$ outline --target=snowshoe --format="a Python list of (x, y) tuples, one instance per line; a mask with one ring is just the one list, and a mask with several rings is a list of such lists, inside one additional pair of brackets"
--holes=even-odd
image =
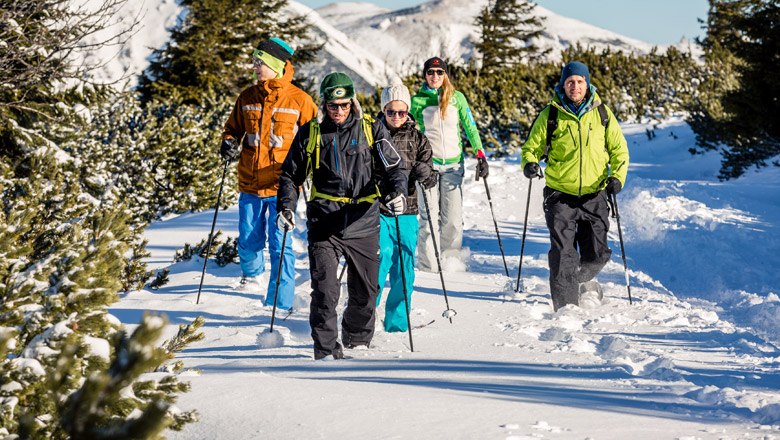
[(600, 284), (596, 280), (592, 280), (579, 284), (579, 305), (581, 308), (588, 309), (596, 308), (602, 304), (603, 296), (603, 290)]
[(248, 291), (261, 290), (261, 281), (260, 276), (251, 277), (251, 276), (242, 275), (242, 276), (238, 284), (234, 286), (235, 290)]

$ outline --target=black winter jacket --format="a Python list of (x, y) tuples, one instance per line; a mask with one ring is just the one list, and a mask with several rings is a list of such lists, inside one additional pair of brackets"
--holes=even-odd
[[(375, 194), (377, 185), (384, 196), (396, 192), (407, 194), (407, 174), (401, 165), (400, 155), (393, 145), (388, 131), (380, 121), (375, 121), (372, 128), (374, 147), (369, 146), (361, 124), (362, 110), (353, 98), (353, 112), (344, 124), (336, 125), (327, 115), (325, 109), (321, 107), (318, 116), (320, 122), (321, 140), (319, 168), (315, 168), (312, 156), (312, 185), (319, 192), (334, 196), (356, 199)], [(379, 233), (379, 198), (372, 203), (343, 203), (320, 198), (307, 201), (307, 222), (309, 241), (321, 241), (334, 234), (347, 239), (360, 238)], [(299, 188), (306, 179), (307, 149), (311, 124), (309, 122), (298, 131), (282, 167), (277, 198), (277, 208), (280, 212), (284, 209), (294, 210), (299, 196)]]
[[(404, 169), (408, 171), (408, 190), (407, 207), (404, 214), (419, 214), (418, 202), (416, 194), (417, 182), (424, 182), (430, 178), (432, 171), (432, 148), (426, 136), (418, 129), (415, 121), (410, 114), (407, 121), (400, 127), (396, 129), (389, 126), (383, 113), (377, 117), (385, 124), (391, 135), (394, 145), (402, 157)], [(382, 214), (389, 214), (386, 209), (382, 206)]]

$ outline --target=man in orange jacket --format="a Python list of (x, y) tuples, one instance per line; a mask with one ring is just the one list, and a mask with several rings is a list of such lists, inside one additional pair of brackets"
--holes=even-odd
[[(224, 128), (220, 154), (224, 160), (238, 160), (239, 204), (239, 228), (238, 251), (243, 274), (241, 282), (242, 286), (264, 271), (263, 249), (268, 236), (271, 270), (265, 304), (273, 305), (283, 231), (276, 226), (276, 199), (281, 168), (298, 128), (306, 123), (316, 115), (317, 108), (309, 95), (291, 83), (294, 70), (289, 60), (293, 54), (293, 49), (279, 38), (272, 38), (260, 43), (253, 53), (254, 69), (258, 82), (240, 94)], [(285, 248), (283, 271), (279, 287), (278, 309), (289, 309), (293, 307), (294, 291), (294, 255), (291, 246)]]

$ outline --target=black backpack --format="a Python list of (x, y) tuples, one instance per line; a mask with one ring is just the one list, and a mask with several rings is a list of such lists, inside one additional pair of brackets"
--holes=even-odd
[[(547, 131), (545, 149), (543, 156), (539, 159), (546, 161), (551, 147), (551, 142), (554, 131), (557, 129), (558, 123), (557, 117), (558, 115), (558, 108), (550, 103), (547, 123)], [(599, 113), (602, 125), (606, 131), (609, 121), (609, 115), (603, 102), (596, 107)], [(606, 134), (605, 139), (606, 141)]]

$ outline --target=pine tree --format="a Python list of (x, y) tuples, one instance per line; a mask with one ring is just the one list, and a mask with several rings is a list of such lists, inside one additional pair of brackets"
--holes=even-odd
[(67, 55), (81, 46), (84, 37), (100, 30), (123, 1), (108, 0), (91, 5), (99, 8), (73, 9), (69, 0), (7, 1), (0, 4), (0, 66), (4, 74), (0, 79), (0, 282), (0, 437), (41, 439), (131, 437), (155, 438), (166, 426), (176, 429), (195, 418), (192, 412), (181, 413), (171, 406), (177, 394), (188, 388), (171, 373), (152, 380), (142, 375), (170, 359), (168, 353), (155, 345), (164, 320), (146, 318), (130, 338), (124, 334), (121, 323), (107, 312), (107, 306), (115, 301), (129, 271), (126, 256), (130, 248), (142, 243), (140, 225), (123, 203), (130, 187), (113, 187), (84, 164), (117, 169), (122, 167), (123, 159), (80, 148), (91, 121), (89, 111), (111, 105), (114, 94), (109, 89), (82, 83), (69, 88), (67, 81), (89, 75), (86, 67), (71, 64)]
[(493, 71), (503, 66), (514, 66), (524, 62), (542, 59), (550, 50), (542, 51), (533, 43), (534, 39), (539, 37), (543, 31), (542, 27), (544, 19), (534, 14), (535, 3), (525, 0), (491, 0), (481, 11), (476, 20), (476, 24), (480, 29), (481, 39), (476, 45), (477, 50), (482, 56), (482, 70), (489, 72)]
[(719, 178), (726, 179), (740, 177), (750, 166), (766, 166), (769, 160), (780, 153), (780, 124), (776, 116), (780, 110), (780, 74), (777, 70), (777, 55), (780, 51), (780, 6), (774, 0), (710, 0), (710, 9), (706, 24), (707, 36), (700, 42), (704, 48), (709, 76), (701, 85), (698, 100), (691, 112), (690, 123), (697, 135), (697, 142), (700, 149), (721, 149), (723, 157)]
[(288, 0), (255, 1), (251, 0), (185, 0), (180, 3), (188, 9), (187, 14), (179, 26), (172, 32), (169, 44), (153, 54), (154, 60), (141, 79), (139, 88), (145, 100), (155, 97), (165, 97), (176, 102), (187, 104), (199, 102), (203, 93), (207, 92), (234, 97), (253, 82), (251, 67), (251, 53), (260, 41), (273, 37), (278, 37), (295, 46), (301, 46), (296, 51), (293, 62), (309, 62), (321, 46), (311, 42), (307, 32), (307, 22), (303, 16), (292, 16), (284, 11)]

